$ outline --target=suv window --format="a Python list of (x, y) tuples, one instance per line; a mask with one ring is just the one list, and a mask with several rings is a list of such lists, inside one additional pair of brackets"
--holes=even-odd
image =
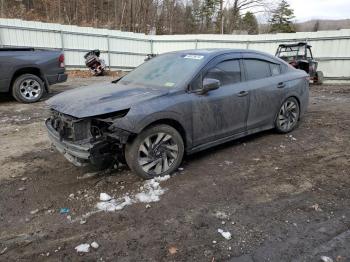
[(245, 59), (245, 65), (247, 73), (247, 80), (254, 80), (259, 79), (266, 78), (271, 76), (270, 65), (270, 63), (266, 61), (254, 59)]
[(226, 85), (241, 82), (241, 72), (239, 60), (228, 60), (219, 63), (213, 68), (209, 70), (205, 76), (205, 78), (211, 78), (216, 79), (220, 81), (221, 85)]

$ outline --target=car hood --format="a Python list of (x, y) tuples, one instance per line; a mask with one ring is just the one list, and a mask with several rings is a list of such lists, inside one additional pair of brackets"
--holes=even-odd
[(165, 89), (149, 88), (142, 86), (125, 85), (110, 83), (101, 83), (99, 84), (78, 88), (64, 92), (53, 97), (47, 101), (49, 107), (60, 112), (74, 117), (81, 118), (95, 116), (115, 112), (122, 110), (128, 109), (132, 106), (141, 102), (147, 100), (167, 94), (170, 91)]

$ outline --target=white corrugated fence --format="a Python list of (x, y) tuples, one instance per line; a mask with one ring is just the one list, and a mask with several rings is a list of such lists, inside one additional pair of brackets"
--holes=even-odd
[(74, 68), (84, 68), (84, 54), (88, 51), (94, 49), (100, 49), (103, 57), (110, 68), (121, 69), (132, 69), (143, 62), (147, 54), (153, 53), (157, 54), (177, 50), (201, 48), (230, 48), (253, 49), (263, 51), (274, 54), (279, 44), (295, 42), (306, 41), (313, 46), (312, 50), (319, 63), (319, 69), (323, 71), (327, 80), (337, 82), (350, 81), (350, 29), (331, 31), (305, 32), (286, 34), (242, 35), (168, 35), (158, 36), (104, 29), (63, 25), (58, 24), (27, 21), (15, 19), (0, 19), (0, 46), (7, 47), (14, 46), (59, 49), (63, 50), (65, 54), (67, 67)]

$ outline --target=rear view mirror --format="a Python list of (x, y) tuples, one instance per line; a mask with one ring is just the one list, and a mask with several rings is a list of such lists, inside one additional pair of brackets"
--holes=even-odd
[(199, 91), (200, 94), (205, 94), (212, 90), (215, 90), (219, 88), (220, 86), (220, 81), (216, 79), (210, 78), (204, 78), (203, 81), (203, 87)]

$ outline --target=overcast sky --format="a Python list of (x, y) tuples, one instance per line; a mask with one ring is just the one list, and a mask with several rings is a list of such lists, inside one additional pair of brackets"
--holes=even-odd
[(320, 18), (325, 19), (341, 19), (350, 18), (350, 0), (287, 0), (295, 12), (296, 20), (298, 21), (302, 21)]

